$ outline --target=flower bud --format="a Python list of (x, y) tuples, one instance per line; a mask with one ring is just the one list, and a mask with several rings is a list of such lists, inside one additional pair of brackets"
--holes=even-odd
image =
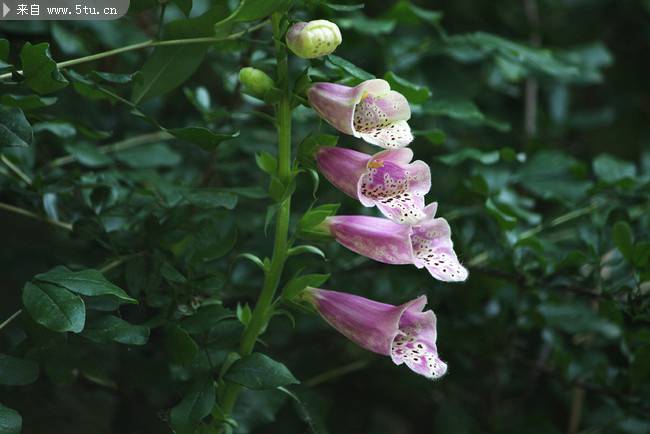
[(264, 72), (258, 69), (251, 67), (243, 67), (239, 73), (239, 79), (244, 87), (246, 92), (258, 98), (264, 98), (267, 93), (274, 87), (274, 82), (272, 78)]
[(286, 37), (286, 41), (287, 45), (292, 52), (299, 57), (308, 59), (321, 57), (332, 53), (342, 41), (342, 37), (339, 29), (337, 25), (327, 20), (316, 20), (308, 22), (300, 22), (293, 25), (288, 31)]

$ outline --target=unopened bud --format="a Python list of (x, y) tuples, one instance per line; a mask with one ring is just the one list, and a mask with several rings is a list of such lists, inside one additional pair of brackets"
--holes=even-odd
[(308, 59), (321, 57), (332, 53), (341, 44), (342, 40), (341, 32), (336, 24), (326, 20), (316, 20), (308, 22), (300, 22), (293, 25), (288, 31), (286, 37), (286, 41), (287, 45), (292, 52), (299, 57)]
[(274, 82), (272, 78), (264, 72), (258, 69), (251, 67), (245, 67), (240, 70), (239, 79), (244, 87), (246, 92), (256, 97), (263, 98), (274, 86)]

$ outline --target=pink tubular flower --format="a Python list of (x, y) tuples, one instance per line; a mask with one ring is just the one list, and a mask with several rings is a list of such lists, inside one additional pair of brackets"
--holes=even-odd
[(383, 263), (394, 264), (413, 264), (418, 268), (426, 268), (433, 277), (439, 280), (449, 282), (467, 280), (468, 272), (460, 263), (453, 249), (450, 226), (444, 218), (434, 218), (438, 205), (434, 203), (427, 206), (424, 210), (427, 218), (418, 224), (413, 226), (397, 224), (385, 219), (367, 216), (335, 216), (325, 219), (324, 226), (340, 244), (357, 253)]
[(403, 95), (390, 89), (389, 83), (381, 79), (372, 79), (364, 82), (355, 87), (351, 87), (332, 83), (316, 83), (307, 92), (310, 104), (322, 118), (339, 131), (356, 137), (360, 137), (367, 142), (385, 148), (402, 148), (414, 140), (407, 122), (410, 118), (411, 114), (410, 108), (406, 99)]
[(314, 288), (306, 288), (304, 298), (312, 304), (319, 313), (332, 327), (363, 348), (384, 355), (390, 355), (393, 362), (397, 365), (406, 364), (412, 371), (431, 379), (436, 379), (446, 374), (447, 366), (438, 356), (436, 344), (437, 335), (435, 314), (432, 310), (423, 311), (427, 301), (426, 296), (422, 296), (399, 306), (393, 306), (350, 294)]
[(414, 153), (408, 148), (382, 151), (372, 156), (346, 148), (322, 147), (317, 151), (316, 160), (322, 174), (335, 186), (367, 207), (377, 206), (385, 216), (398, 223), (414, 224), (426, 217), (424, 210), (424, 196), (431, 188), (431, 176), (429, 166), (421, 161), (411, 162)]

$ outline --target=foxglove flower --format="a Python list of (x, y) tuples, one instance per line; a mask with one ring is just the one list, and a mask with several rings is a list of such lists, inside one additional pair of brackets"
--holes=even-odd
[(436, 326), (436, 316), (432, 310), (423, 311), (427, 301), (426, 296), (422, 296), (399, 306), (393, 306), (350, 294), (308, 287), (303, 294), (304, 299), (311, 303), (323, 318), (334, 328), (361, 347), (379, 354), (390, 356), (395, 365), (406, 364), (412, 371), (431, 379), (439, 378), (446, 373), (447, 366), (438, 356), (436, 344), (437, 335)]
[(403, 95), (390, 89), (389, 83), (381, 79), (372, 79), (364, 82), (355, 87), (351, 87), (332, 83), (316, 83), (307, 92), (309, 101), (311, 105), (325, 121), (341, 132), (361, 138), (367, 142), (385, 148), (402, 148), (414, 140), (407, 122), (411, 115), (409, 104)]
[(404, 224), (414, 224), (426, 217), (424, 210), (424, 195), (429, 191), (431, 184), (431, 176), (429, 166), (421, 161), (411, 162), (414, 153), (408, 148), (381, 151), (373, 156), (346, 148), (322, 147), (317, 151), (316, 160), (321, 172), (335, 186), (367, 207), (377, 206), (385, 216), (396, 222)]
[(453, 249), (450, 226), (444, 218), (434, 218), (438, 206), (435, 202), (425, 207), (426, 219), (414, 226), (401, 225), (385, 219), (367, 216), (335, 216), (327, 218), (323, 225), (338, 242), (347, 248), (357, 253), (383, 263), (392, 264), (413, 264), (418, 268), (426, 268), (433, 277), (439, 280), (449, 282), (467, 280), (468, 272), (460, 263)]
[(291, 26), (286, 35), (286, 43), (290, 50), (299, 57), (309, 59), (321, 57), (332, 53), (341, 44), (342, 40), (341, 32), (336, 24), (326, 20), (315, 20), (308, 22), (299, 22)]

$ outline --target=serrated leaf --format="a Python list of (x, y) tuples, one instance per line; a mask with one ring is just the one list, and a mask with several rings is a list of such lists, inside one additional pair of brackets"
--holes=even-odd
[(51, 330), (59, 332), (71, 332), (78, 333), (83, 330), (85, 322), (85, 304), (81, 298), (62, 287), (46, 283), (39, 282), (35, 284), (28, 281), (23, 288), (22, 298), (25, 308), (32, 318), (38, 323)]
[(24, 84), (38, 93), (43, 94), (54, 92), (67, 86), (69, 83), (59, 71), (56, 63), (51, 57), (48, 43), (42, 43), (33, 45), (28, 41), (23, 47), (20, 54), (23, 72), (25, 79)]
[(271, 389), (292, 384), (298, 384), (299, 382), (291, 373), (286, 366), (260, 353), (254, 353), (244, 357), (233, 364), (224, 377), (225, 380), (241, 385), (250, 389), (260, 390)]

